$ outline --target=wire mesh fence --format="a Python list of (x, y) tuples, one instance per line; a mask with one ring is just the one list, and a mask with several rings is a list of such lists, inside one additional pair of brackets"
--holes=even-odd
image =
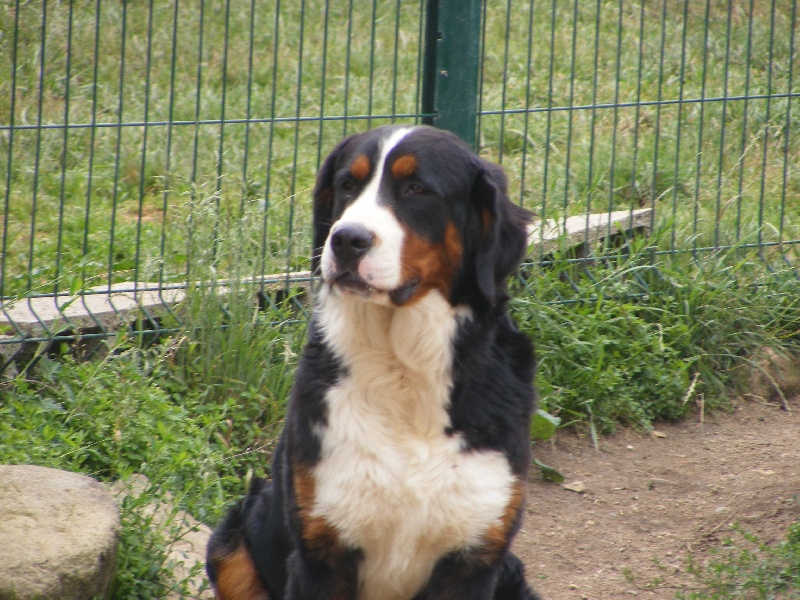
[(654, 224), (669, 230), (659, 251), (713, 251), (746, 244), (796, 259), (798, 205), (796, 201), (797, 123), (796, 2), (661, 1), (637, 3), (563, 2), (486, 4), (484, 10), (483, 82), (480, 115), (481, 141), (485, 152), (503, 163), (516, 183), (520, 200), (542, 212), (560, 216), (579, 210), (592, 212), (652, 207)]
[(0, 83), (0, 169), (3, 182), (0, 269), (0, 348), (73, 336), (79, 331), (105, 336), (135, 311), (149, 319), (148, 306), (171, 307), (187, 286), (213, 277), (246, 279), (260, 285), (307, 277), (310, 247), (310, 190), (320, 158), (345, 134), (383, 124), (432, 122), (473, 140), (482, 155), (504, 164), (513, 198), (556, 227), (576, 218), (589, 230), (589, 214), (617, 215), (600, 221), (610, 230), (621, 211), (647, 221), (657, 255), (698, 257), (728, 248), (752, 248), (773, 271), (796, 268), (800, 236), (798, 101), (797, 0), (593, 2), (558, 0), (347, 0), (256, 1), (252, 0), (42, 2), (5, 2), (0, 9), (0, 47), (8, 65)]

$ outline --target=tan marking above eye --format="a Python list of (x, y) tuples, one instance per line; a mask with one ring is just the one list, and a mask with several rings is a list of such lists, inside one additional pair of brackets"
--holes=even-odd
[(406, 154), (397, 158), (393, 163), (391, 168), (391, 172), (394, 177), (398, 179), (401, 179), (409, 176), (415, 172), (418, 166), (417, 160), (415, 156), (411, 154)]
[(350, 167), (350, 172), (353, 177), (358, 180), (361, 181), (365, 180), (368, 176), (371, 170), (371, 166), (370, 159), (365, 154), (361, 154), (356, 157)]

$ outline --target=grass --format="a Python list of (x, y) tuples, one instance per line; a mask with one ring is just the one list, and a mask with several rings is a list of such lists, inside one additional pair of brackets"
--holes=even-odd
[[(0, 81), (0, 123), (6, 126), (0, 151), (6, 208), (1, 294), (49, 293), (147, 277), (184, 283), (192, 263), (185, 246), (200, 225), (193, 220), (193, 208), (202, 198), (214, 198), (221, 210), (258, 213), (261, 223), (251, 240), (260, 248), (252, 276), (307, 267), (310, 214), (308, 199), (319, 157), (346, 133), (387, 122), (418, 120), (421, 3), (385, 0), (342, 3), (314, 0), (264, 5), (237, 0), (209, 0), (203, 4), (145, 3), (47, 3), (6, 3), (0, 10), (0, 46), (12, 68)], [(749, 6), (722, 2), (554, 3), (491, 0), (487, 4), (481, 91), (481, 152), (505, 165), (513, 197), (546, 217), (653, 206), (658, 226), (672, 229), (661, 250), (785, 242), (800, 239), (797, 170), (789, 167), (800, 159), (796, 98), (797, 66), (793, 56), (795, 9), (789, 0), (758, 1)], [(767, 258), (797, 260), (796, 245), (766, 250)]]
[(675, 596), (681, 600), (722, 600), (743, 598), (765, 600), (773, 598), (796, 598), (800, 593), (800, 521), (789, 528), (785, 541), (769, 546), (756, 536), (736, 526), (733, 535), (726, 539), (706, 563), (699, 563), (690, 558), (688, 572), (696, 578), (698, 589), (687, 593), (680, 593)]
[(588, 267), (564, 259), (526, 270), (511, 305), (518, 321), (535, 341), (541, 358), (538, 381), (543, 406), (564, 422), (588, 426), (593, 434), (613, 430), (619, 423), (648, 430), (654, 421), (675, 420), (685, 416), (700, 399), (709, 406), (723, 406), (729, 394), (745, 384), (752, 367), (750, 358), (759, 348), (774, 347), (796, 352), (800, 329), (800, 306), (797, 299), (798, 281), (789, 270), (783, 279), (765, 274), (758, 254), (738, 249), (718, 253), (713, 263), (705, 259), (703, 268), (686, 265), (683, 254), (653, 262), (652, 250), (659, 246), (659, 232), (648, 240), (634, 239), (626, 250)]
[[(240, 1), (185, 5), (134, 3), (101, 3), (99, 14), (91, 4), (49, 4), (45, 21), (40, 4), (6, 5), (0, 10), (1, 46), (5, 55), (16, 56), (15, 80), (7, 76), (0, 84), (0, 121), (11, 124), (11, 97), (15, 97), (13, 141), (6, 131), (0, 157), (8, 193), (8, 223), (3, 232), (8, 246), (19, 250), (5, 257), (4, 294), (63, 289), (66, 273), (78, 274), (86, 286), (137, 278), (146, 262), (159, 262), (158, 276), (168, 281), (186, 281), (185, 227), (177, 235), (174, 228), (190, 219), (192, 200), (217, 194), (229, 210), (261, 209), (262, 225), (255, 238), (262, 246), (266, 273), (306, 266), (310, 210), (305, 202), (322, 149), (329, 149), (346, 132), (364, 128), (382, 119), (320, 121), (318, 117), (416, 113), (419, 6), (405, 5), (398, 10), (383, 2), (373, 38), (362, 33), (371, 30), (372, 11), (330, 3), (325, 21), (326, 1), (256, 6)], [(38, 129), (38, 124), (101, 124), (98, 128)], [(395, 23), (402, 31), (395, 41)], [(135, 123), (156, 123), (143, 128)]]
[[(485, 62), (483, 108), (487, 113), (526, 105), (555, 109), (531, 114), (487, 114), (481, 121), (486, 152), (502, 160), (516, 181), (513, 187), (524, 203), (555, 216), (572, 212), (654, 206), (661, 224), (671, 223), (677, 234), (668, 246), (733, 244), (767, 222), (795, 237), (796, 221), (780, 216), (782, 196), (797, 186), (796, 177), (786, 171), (786, 160), (797, 152), (797, 143), (788, 136), (796, 117), (786, 99), (729, 100), (734, 97), (790, 91), (792, 11), (788, 4), (775, 5), (774, 19), (766, 3), (755, 3), (752, 13), (744, 5), (716, 2), (601, 4), (567, 2), (535, 7), (532, 17), (513, 2), (511, 21), (500, 6), (490, 11), (487, 38), (496, 41)], [(530, 55), (516, 46), (532, 22)], [(520, 161), (523, 150), (530, 158)]]
[(128, 498), (121, 504), (122, 534), (118, 568), (112, 598), (163, 599), (168, 591), (185, 591), (186, 581), (173, 581), (167, 555), (167, 543), (178, 535), (173, 513), (164, 524), (154, 523), (148, 504), (166, 502), (210, 524), (219, 521), (229, 501), (243, 493), (247, 473), (268, 476), (269, 455), (281, 423), (294, 360), (303, 337), (304, 325), (295, 320), (289, 309), (271, 309), (268, 321), (241, 291), (230, 291), (224, 304), (202, 287), (187, 300), (186, 322), (192, 324), (184, 332), (147, 347), (119, 338), (102, 358), (79, 362), (67, 355), (40, 358), (32, 378), (17, 377), (0, 385), (0, 463), (37, 464), (79, 472), (110, 483), (141, 472), (154, 485), (138, 498)]
[[(319, 158), (346, 133), (387, 122), (418, 120), (421, 2), (378, 1), (257, 3), (210, 0), (202, 3), (50, 3), (4, 3), (0, 8), (0, 49), (12, 67), (0, 81), (0, 170), (4, 189), (0, 296), (63, 292), (131, 280), (187, 283), (188, 300), (162, 318), (169, 337), (109, 340), (107, 352), (86, 363), (63, 356), (43, 356), (29, 376), (0, 383), (0, 462), (40, 464), (82, 472), (110, 482), (143, 472), (155, 484), (141, 500), (123, 504), (124, 532), (114, 598), (160, 598), (179, 582), (169, 582), (165, 542), (144, 511), (146, 502), (168, 498), (204, 522), (214, 523), (241, 492), (248, 473), (264, 475), (304, 335), (305, 312), (294, 299), (258, 311), (248, 277), (308, 267), (311, 186)], [(797, 267), (800, 205), (798, 121), (795, 5), (785, 0), (746, 3), (704, 2), (581, 3), (489, 0), (486, 11), (480, 126), (481, 153), (504, 164), (512, 197), (547, 218), (614, 209), (655, 208), (654, 232), (623, 253), (609, 248), (606, 261), (582, 264), (558, 255), (549, 265), (529, 264), (514, 288), (513, 313), (539, 347), (541, 404), (565, 426), (586, 428), (595, 436), (623, 424), (648, 429), (655, 420), (682, 418), (697, 402), (722, 408), (744, 379), (752, 356), (765, 346), (797, 352), (800, 315)]]

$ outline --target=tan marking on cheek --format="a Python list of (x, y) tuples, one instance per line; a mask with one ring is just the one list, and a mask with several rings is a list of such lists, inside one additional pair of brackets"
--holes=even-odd
[(233, 553), (226, 556), (212, 559), (217, 571), (216, 596), (219, 600), (270, 600), (268, 593), (263, 587), (251, 556), (244, 546), (240, 546)]
[(391, 170), (392, 175), (397, 179), (401, 179), (409, 176), (415, 172), (418, 166), (417, 160), (415, 156), (411, 154), (406, 154), (397, 158), (392, 165)]
[(370, 160), (364, 153), (355, 158), (350, 167), (350, 174), (356, 179), (360, 181), (366, 180), (371, 170), (371, 165)]
[(445, 231), (444, 240), (440, 243), (434, 244), (406, 229), (402, 260), (402, 282), (409, 282), (418, 278), (420, 284), (408, 304), (416, 301), (432, 290), (439, 290), (447, 298), (450, 292), (454, 278), (461, 264), (463, 248), (458, 230), (453, 223), (449, 222)]

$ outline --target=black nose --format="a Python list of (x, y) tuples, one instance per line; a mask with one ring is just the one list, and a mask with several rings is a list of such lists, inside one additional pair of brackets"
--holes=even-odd
[(360, 259), (368, 252), (373, 245), (375, 237), (370, 231), (363, 226), (358, 224), (343, 224), (334, 231), (331, 236), (331, 247), (335, 256), (340, 264), (340, 268), (345, 269), (351, 267), (355, 267)]

